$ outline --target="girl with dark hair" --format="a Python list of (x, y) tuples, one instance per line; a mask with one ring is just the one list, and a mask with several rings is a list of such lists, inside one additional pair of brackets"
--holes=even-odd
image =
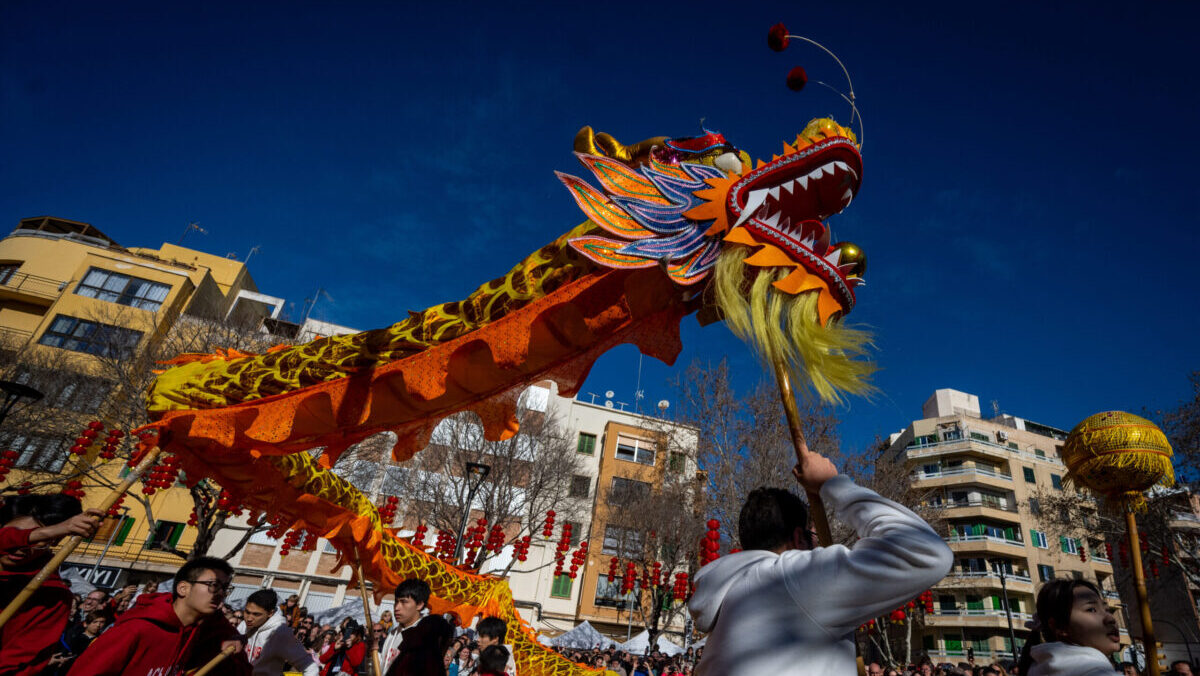
[(1118, 625), (1095, 584), (1082, 580), (1055, 580), (1045, 584), (1038, 593), (1032, 631), (1018, 663), (1019, 673), (1031, 676), (1118, 676), (1117, 672), (1108, 656), (1120, 649)]

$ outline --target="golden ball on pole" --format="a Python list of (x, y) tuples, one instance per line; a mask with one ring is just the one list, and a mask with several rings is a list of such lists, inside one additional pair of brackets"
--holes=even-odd
[(1139, 416), (1119, 411), (1108, 411), (1089, 416), (1071, 431), (1062, 450), (1062, 459), (1068, 470), (1067, 479), (1105, 497), (1116, 506), (1128, 509), (1143, 509), (1145, 504), (1143, 492), (1156, 485), (1170, 486), (1174, 484), (1172, 449), (1165, 435), (1154, 423)]

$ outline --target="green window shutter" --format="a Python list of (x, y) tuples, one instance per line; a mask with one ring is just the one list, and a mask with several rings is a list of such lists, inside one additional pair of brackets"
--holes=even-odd
[(577, 448), (578, 453), (590, 455), (594, 453), (594, 449), (596, 441), (596, 435), (581, 432), (578, 439)]
[(551, 592), (551, 596), (563, 598), (569, 598), (571, 594), (571, 589), (573, 581), (567, 574), (561, 574), (554, 578), (553, 584)]
[(1030, 540), (1036, 547), (1037, 541), (1037, 531), (1034, 529), (1030, 529)]
[(185, 525), (181, 523), (180, 524), (176, 524), (168, 540), (171, 547), (176, 547), (184, 531)]
[(127, 537), (131, 530), (136, 519), (132, 517), (127, 517), (121, 526), (113, 542), (114, 545), (119, 546), (123, 545)]
[(996, 610), (1003, 610), (1003, 606), (999, 595), (992, 595), (991, 600), (992, 604), (992, 608)]
[(1060, 536), (1060, 545), (1061, 551), (1065, 553), (1069, 551), (1069, 543), (1068, 540), (1070, 539), (1065, 536)]

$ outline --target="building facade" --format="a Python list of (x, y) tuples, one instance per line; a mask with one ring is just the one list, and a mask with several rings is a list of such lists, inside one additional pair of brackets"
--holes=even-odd
[(1123, 642), (1128, 643), (1125, 615), (1102, 537), (1085, 523), (1064, 522), (1042, 506), (1049, 496), (1064, 490), (1065, 469), (1059, 455), (1067, 434), (1060, 429), (1008, 415), (983, 419), (977, 396), (949, 389), (938, 389), (923, 406), (922, 417), (891, 437), (882, 456), (907, 467), (914, 487), (924, 492), (927, 503), (939, 507), (947, 525), (942, 533), (956, 556), (951, 573), (934, 587), (934, 614), (927, 616), (921, 647), (935, 661), (963, 662), (970, 653), (980, 660), (1011, 658), (1010, 617), (1019, 650), (1026, 632), (1024, 625), (1034, 614), (1036, 591), (1044, 581), (1070, 577), (1089, 580), (1099, 585), (1107, 601), (1117, 608)]

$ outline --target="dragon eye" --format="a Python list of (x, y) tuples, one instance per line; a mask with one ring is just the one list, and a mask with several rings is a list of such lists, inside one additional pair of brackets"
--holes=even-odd
[(847, 273), (847, 276), (854, 276), (861, 277), (865, 275), (867, 264), (867, 259), (866, 255), (859, 246), (851, 242), (841, 242), (834, 245), (833, 249), (840, 251), (840, 256), (838, 260), (838, 266), (843, 267), (849, 265), (853, 265)]
[(736, 154), (729, 152), (725, 152), (715, 158), (713, 162), (714, 166), (728, 174), (740, 174), (742, 169), (742, 163)]

